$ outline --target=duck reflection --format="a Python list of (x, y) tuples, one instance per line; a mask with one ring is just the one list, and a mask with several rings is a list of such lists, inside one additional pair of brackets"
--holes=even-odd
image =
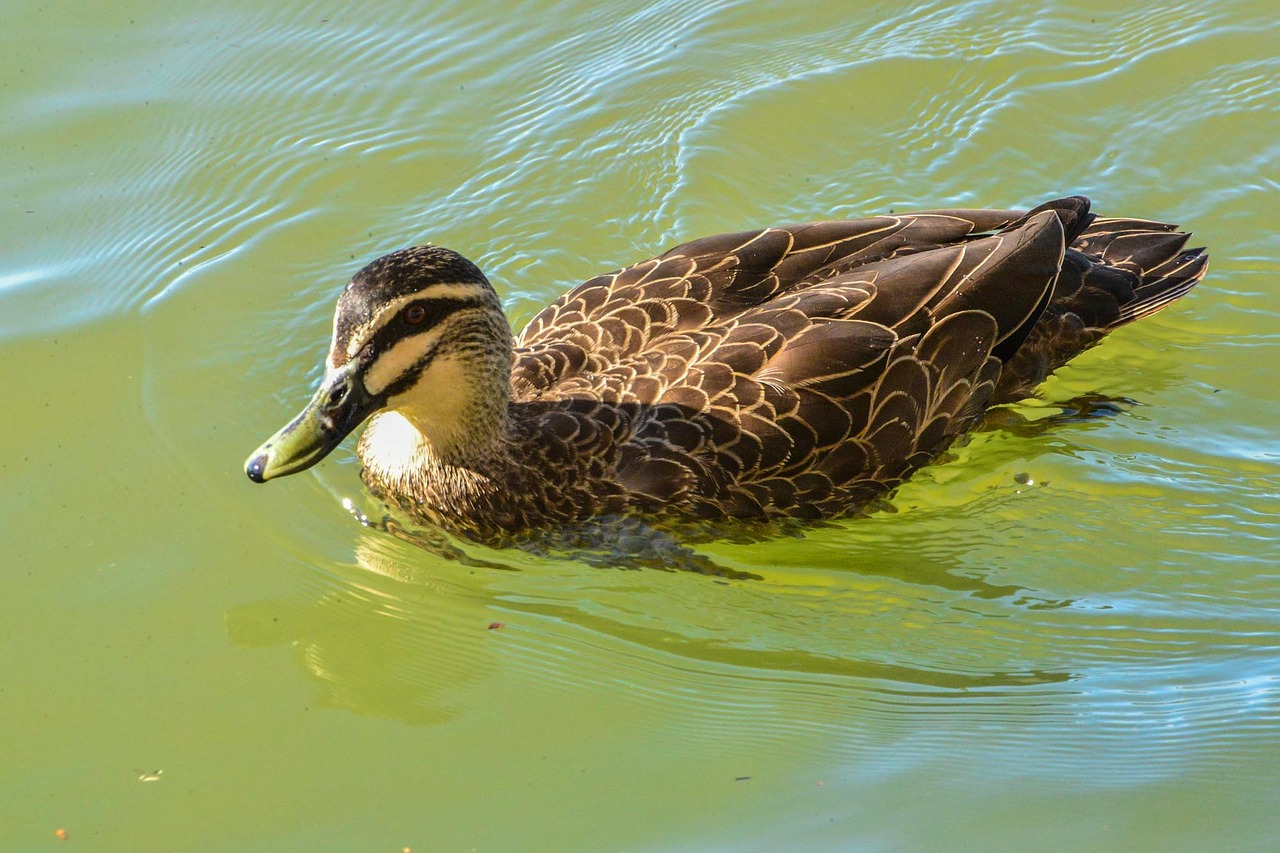
[[(1070, 605), (1037, 597), (1023, 586), (991, 583), (954, 554), (864, 533), (857, 520), (812, 531), (802, 550), (786, 539), (752, 545), (709, 545), (697, 555), (722, 569), (712, 578), (678, 572), (606, 571), (550, 553), (495, 551), (398, 527), (364, 529), (357, 543), (354, 564), (313, 572), (306, 598), (260, 601), (235, 608), (226, 616), (232, 641), (250, 647), (290, 645), (304, 674), (320, 687), (323, 704), (422, 726), (444, 723), (466, 706), (473, 688), (503, 670), (534, 670), (541, 681), (588, 688), (614, 676), (617, 654), (644, 666), (675, 666), (693, 683), (731, 673), (731, 681), (749, 691), (781, 679), (815, 677), (829, 686), (874, 685), (891, 693), (1020, 690), (1070, 681), (1071, 672), (1032, 659), (1017, 636), (1027, 623), (1017, 617), (1041, 607)], [(807, 552), (827, 567), (807, 567), (793, 561)], [(757, 561), (751, 574), (737, 569), (746, 557)], [(839, 563), (828, 562), (832, 548), (841, 550)]]
[(335, 566), (331, 572), (313, 572), (304, 597), (263, 600), (235, 607), (226, 614), (227, 630), (233, 642), (246, 647), (291, 646), (302, 671), (319, 686), (321, 705), (346, 708), (364, 715), (394, 719), (415, 725), (436, 725), (452, 718), (469, 686), (490, 674), (496, 664), (488, 647), (494, 617), (493, 600), (479, 588), (448, 581), (398, 541), (369, 533), (357, 545), (355, 566)]

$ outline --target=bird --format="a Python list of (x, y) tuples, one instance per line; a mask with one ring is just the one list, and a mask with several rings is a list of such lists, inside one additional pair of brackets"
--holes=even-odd
[(309, 405), (246, 460), (248, 478), (259, 483), (308, 469), (367, 421), (357, 446), (362, 478), (373, 495), (419, 522), (472, 541), (502, 545), (541, 531), (602, 518), (636, 518), (722, 524), (838, 518), (882, 498), (976, 424), (990, 407), (1025, 399), (1052, 372), (1117, 328), (1160, 310), (1188, 292), (1207, 272), (1206, 250), (1186, 247), (1190, 235), (1165, 222), (1096, 216), (1085, 197), (1071, 195), (1025, 210), (943, 209), (765, 228), (697, 239), (569, 289), (514, 335), (497, 292), (478, 266), (453, 250), (428, 244), (394, 251), (362, 267), (339, 293), (323, 377)]

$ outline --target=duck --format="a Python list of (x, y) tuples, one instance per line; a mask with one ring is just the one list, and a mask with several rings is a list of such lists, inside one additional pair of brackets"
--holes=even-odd
[(502, 544), (545, 530), (601, 518), (664, 518), (723, 524), (782, 519), (814, 522), (850, 515), (893, 490), (975, 425), (991, 407), (1025, 399), (1052, 373), (1112, 331), (1156, 312), (1186, 294), (1207, 272), (1206, 250), (1185, 247), (1190, 235), (1163, 221), (1095, 216), (1086, 197), (1072, 195), (1025, 210), (943, 209), (764, 228), (697, 239), (569, 289), (514, 335), (497, 292), (480, 268), (457, 252), (433, 244), (399, 249), (360, 268), (338, 295), (324, 375), (306, 408), (249, 456), (247, 477), (259, 484), (313, 467), (366, 421), (356, 449), (364, 482), (375, 496), (418, 522), (476, 542)]

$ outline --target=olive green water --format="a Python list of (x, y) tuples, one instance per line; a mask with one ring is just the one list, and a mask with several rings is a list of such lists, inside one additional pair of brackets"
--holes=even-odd
[[(0, 850), (628, 851), (997, 849), (1272, 850), (1280, 846), (1280, 389), (1280, 27), (1271, 2), (963, 4), (709, 3), (204, 3), (127, 0), (93, 8), (9, 1), (0, 38), (0, 437)], [(901, 488), (887, 511), (763, 545), (711, 544), (701, 552), (760, 581), (594, 568), (573, 561), (467, 548), (493, 569), (444, 559), (356, 525), (342, 501), (367, 507), (349, 445), (314, 471), (260, 488), (243, 477), (243, 457), (302, 405), (319, 371), (337, 288), (375, 254), (428, 239), (468, 253), (491, 274), (517, 324), (570, 284), (690, 237), (789, 221), (933, 206), (1017, 206), (1067, 192), (1089, 193), (1100, 211), (1183, 222), (1213, 254), (1209, 278), (1185, 300), (1082, 357), (1028, 404)], [(1053, 404), (1090, 393), (1117, 399), (1090, 417), (1062, 418)]]

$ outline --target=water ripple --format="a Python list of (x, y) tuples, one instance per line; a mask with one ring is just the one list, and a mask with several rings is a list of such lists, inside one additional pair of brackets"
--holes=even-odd
[[(180, 84), (198, 93), (200, 110), (171, 113), (152, 130), (158, 145), (120, 171), (136, 211), (131, 232), (86, 239), (81, 269), (113, 270), (92, 311), (144, 310), (163, 318), (210, 298), (201, 286), (302, 229), (334, 234), (346, 265), (404, 239), (468, 240), (525, 314), (566, 283), (705, 225), (736, 227), (742, 180), (777, 214), (809, 215), (909, 202), (929, 183), (932, 203), (1014, 203), (1040, 191), (1009, 182), (1046, 169), (1033, 155), (1043, 146), (1089, 151), (1075, 167), (1099, 185), (1150, 169), (1138, 161), (1173, 143), (1189, 94), (1166, 74), (1170, 59), (1235, 36), (1213, 26), (1213, 13), (1191, 6), (1067, 19), (1064, 12), (988, 16), (938, 3), (841, 27), (818, 15), (740, 60), (737, 34), (751, 32), (752, 5), (671, 3), (598, 10), (589, 35), (551, 17), (522, 33), (519, 87), (483, 68), (514, 23), (476, 19), (460, 8), (373, 25), (343, 19), (254, 27), (184, 68)], [(764, 579), (718, 584), (701, 577), (588, 571), (570, 561), (478, 551), (444, 564), (377, 535), (359, 541), (356, 565), (337, 569), (311, 555), (314, 581), (298, 599), (252, 604), (228, 616), (232, 637), (246, 644), (289, 643), (328, 703), (427, 726), (447, 721), (498, 671), (566, 697), (605, 682), (643, 710), (683, 704), (683, 737), (726, 750), (725, 729), (764, 749), (825, 731), (840, 753), (904, 767), (968, 730), (1003, 730), (1008, 754), (1036, 753), (1046, 775), (1079, 761), (1079, 740), (1109, 745), (1109, 769), (1133, 779), (1166, 777), (1187, 749), (1209, 749), (1237, 731), (1225, 721), (1275, 719), (1275, 673), (1266, 662), (1274, 616), (1248, 603), (1267, 582), (1194, 580), (1195, 563), (1230, 561), (1233, 540), (1268, 537), (1274, 466), (1266, 435), (1184, 433), (1172, 458), (1141, 412), (1126, 411), (1123, 430), (1089, 418), (1036, 429), (1034, 405), (1021, 431), (983, 433), (901, 490), (881, 514), (808, 532), (804, 545), (707, 546), (710, 558)], [(234, 332), (248, 343), (265, 327), (282, 329), (276, 353), (256, 366), (281, 396), (299, 396), (316, 368), (333, 287), (350, 271), (325, 247), (285, 271), (306, 283), (291, 294), (269, 295), (256, 326)], [(1195, 83), (1197, 124), (1266, 105), (1273, 58), (1228, 63)], [(1092, 538), (1107, 537), (1118, 504), (1151, 530), (1177, 529), (1176, 543), (1153, 562), (1120, 544), (1101, 568)], [(1109, 366), (1144, 375), (1149, 388), (1182, 380), (1144, 348), (1117, 346)], [(558, 219), (599, 209), (598, 229), (564, 229)], [(1223, 480), (1233, 478), (1244, 508), (1214, 506)], [(1011, 121), (1041, 125), (1043, 137), (1008, 141)], [(707, 71), (696, 87), (672, 70), (694, 59)], [(1089, 107), (1105, 90), (1127, 109), (1093, 115)], [(379, 223), (355, 233), (345, 209), (354, 206)], [(1069, 507), (1071, 525), (1048, 529), (1039, 521)], [(425, 183), (387, 198), (386, 185), (414, 177)], [(248, 280), (228, 285), (256, 303), (261, 287)], [(1168, 577), (1182, 578), (1176, 600), (1155, 592)], [(1013, 474), (1032, 467), (1036, 488), (1020, 488)], [(1094, 449), (1089, 435), (1133, 445)], [(799, 193), (793, 185), (810, 171), (822, 177)], [(199, 37), (196, 27), (173, 32), (178, 42)], [(946, 85), (919, 88), (922, 73)], [(237, 123), (241, 110), (267, 120)], [(802, 121), (822, 104), (824, 121)], [(12, 274), (16, 288), (38, 274)]]

